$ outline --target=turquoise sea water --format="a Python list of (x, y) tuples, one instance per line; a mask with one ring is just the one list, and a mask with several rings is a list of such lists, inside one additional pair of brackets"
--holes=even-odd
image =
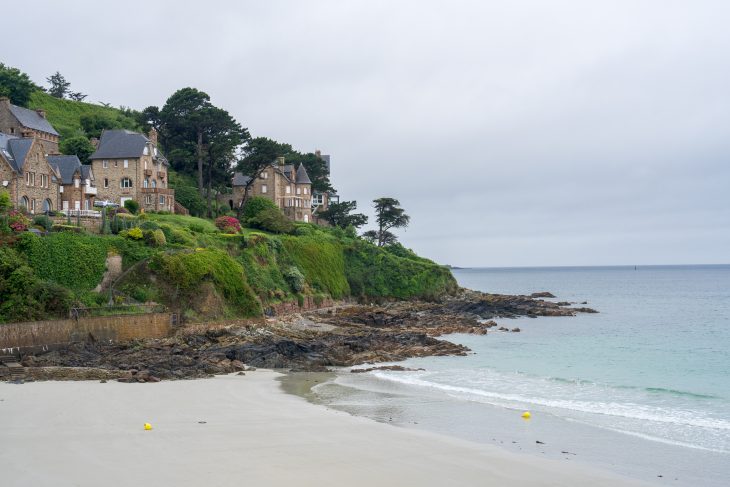
[[(407, 365), (427, 369), (419, 372), (373, 372), (366, 374), (340, 374), (334, 382), (318, 387), (316, 391), (329, 405), (405, 426), (424, 428), (541, 455), (593, 464), (631, 476), (676, 485), (726, 485), (730, 476), (730, 266), (618, 267), (479, 269), (454, 270), (454, 275), (462, 286), (489, 292), (519, 294), (549, 290), (561, 300), (583, 302), (601, 312), (573, 317), (497, 320), (499, 324), (521, 327), (521, 333), (494, 332), (484, 336), (453, 335), (448, 339), (468, 345), (475, 353), (465, 357), (433, 357), (409, 360)], [(533, 417), (529, 422), (518, 419), (520, 411), (531, 410)]]

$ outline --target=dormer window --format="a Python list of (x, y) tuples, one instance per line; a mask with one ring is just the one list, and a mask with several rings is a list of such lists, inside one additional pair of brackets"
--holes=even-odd
[(143, 155), (147, 156), (148, 154), (149, 156), (149, 149), (146, 145), (143, 150)]
[(124, 168), (128, 168), (129, 162), (126, 158), (123, 162), (123, 166)]

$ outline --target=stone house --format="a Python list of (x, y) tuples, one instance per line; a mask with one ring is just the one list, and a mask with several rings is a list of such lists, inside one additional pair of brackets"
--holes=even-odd
[(168, 170), (169, 164), (165, 157), (158, 151), (157, 133), (153, 128), (148, 135), (127, 130), (105, 130), (102, 134), (95, 152), (90, 156), (91, 164), (91, 171), (96, 178), (97, 200), (108, 200), (123, 206), (124, 202), (131, 199), (137, 201), (142, 209), (149, 211), (163, 211), (174, 212), (175, 206), (174, 190), (168, 187)]
[(82, 165), (77, 156), (73, 155), (55, 155), (47, 157), (50, 165), (55, 168), (60, 176), (60, 194), (59, 201), (60, 209), (65, 210), (94, 210), (93, 203), (97, 193), (93, 172), (90, 165)]
[(45, 154), (53, 154), (58, 153), (59, 147), (59, 134), (48, 121), (44, 110), (31, 110), (11, 104), (9, 98), (5, 97), (0, 97), (0, 132), (17, 137), (37, 138), (44, 147)]
[[(294, 165), (285, 163), (284, 157), (280, 157), (268, 167), (261, 172), (249, 189), (249, 196), (261, 196), (272, 200), (290, 220), (305, 222), (313, 222), (312, 207), (312, 184), (305, 167), (301, 164), (295, 170)], [(228, 203), (232, 209), (237, 208), (243, 199), (245, 187), (252, 178), (237, 172), (232, 179), (233, 194), (226, 195), (229, 199)]]
[(44, 144), (39, 138), (29, 137), (18, 137), (6, 134), (0, 132), (0, 183), (5, 190), (9, 192), (12, 201), (15, 206), (25, 208), (30, 214), (37, 214), (58, 209), (60, 189), (60, 175), (55, 168), (49, 164)]

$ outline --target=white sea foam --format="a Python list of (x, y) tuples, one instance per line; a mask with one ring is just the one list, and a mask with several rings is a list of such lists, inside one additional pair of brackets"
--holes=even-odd
[(518, 407), (522, 405), (534, 405), (600, 415), (620, 417), (629, 419), (703, 428), (713, 430), (730, 430), (730, 422), (722, 419), (708, 417), (701, 411), (672, 409), (627, 402), (626, 403), (561, 399), (557, 399), (489, 391), (481, 389), (446, 384), (424, 380), (414, 375), (400, 373), (396, 375), (376, 371), (371, 374), (377, 378), (412, 386), (430, 388), (454, 395), (459, 398), (472, 400), (485, 399), (491, 404), (499, 406), (509, 406), (505, 401), (516, 403), (512, 407)]

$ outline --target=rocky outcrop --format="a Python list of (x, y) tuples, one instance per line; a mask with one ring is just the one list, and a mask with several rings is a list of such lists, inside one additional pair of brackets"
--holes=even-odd
[[(68, 370), (68, 379), (116, 379), (122, 382), (155, 382), (161, 379), (195, 378), (247, 370), (247, 366), (304, 370), (325, 370), (329, 367), (400, 361), (411, 357), (453, 355), (464, 355), (470, 351), (467, 347), (437, 338), (452, 333), (486, 334), (497, 325), (491, 318), (525, 316), (570, 316), (577, 312), (595, 312), (587, 308), (574, 309), (527, 297), (487, 294), (464, 290), (458, 295), (441, 302), (403, 301), (377, 306), (351, 305), (274, 318), (261, 323), (242, 322), (205, 329), (199, 326), (181, 330), (171, 338), (141, 340), (125, 343), (112, 343), (99, 341), (73, 344), (66, 348), (26, 358), (23, 364), (30, 369), (36, 369), (36, 379), (61, 378), (63, 369)], [(500, 330), (511, 331), (503, 326)]]

